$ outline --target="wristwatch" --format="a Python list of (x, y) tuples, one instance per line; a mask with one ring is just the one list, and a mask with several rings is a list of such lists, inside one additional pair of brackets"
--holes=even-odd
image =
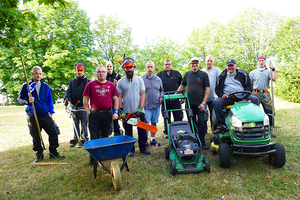
[(206, 105), (206, 103), (204, 102), (201, 103), (204, 105)]

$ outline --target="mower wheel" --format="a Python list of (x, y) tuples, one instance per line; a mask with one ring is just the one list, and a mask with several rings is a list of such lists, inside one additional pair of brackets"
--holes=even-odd
[(171, 173), (174, 177), (175, 176), (177, 172), (176, 165), (176, 161), (171, 161)]
[(230, 166), (230, 152), (229, 145), (226, 143), (221, 143), (219, 146), (219, 159), (220, 167), (225, 168), (229, 168)]
[(121, 190), (122, 186), (122, 179), (120, 169), (118, 162), (114, 161), (112, 162), (111, 163), (111, 168), (110, 168), (112, 175), (112, 179), (113, 185), (116, 191), (117, 191)]
[(277, 151), (273, 154), (270, 154), (269, 156), (269, 160), (271, 164), (275, 167), (276, 167), (280, 168), (284, 166), (286, 161), (286, 156), (284, 147), (281, 143), (277, 143), (274, 145), (274, 149)]
[(205, 158), (204, 161), (204, 170), (209, 173), (210, 171), (210, 163), (208, 158)]
[(166, 147), (165, 150), (165, 159), (169, 159), (169, 156), (170, 152), (168, 147)]

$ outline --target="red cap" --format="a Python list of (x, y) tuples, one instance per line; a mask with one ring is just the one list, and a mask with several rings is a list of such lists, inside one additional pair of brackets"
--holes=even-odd
[(266, 59), (264, 56), (261, 56), (257, 58), (257, 61), (261, 59), (267, 60)]

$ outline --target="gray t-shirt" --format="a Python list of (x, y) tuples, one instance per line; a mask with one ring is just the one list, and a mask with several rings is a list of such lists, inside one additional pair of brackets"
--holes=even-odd
[(132, 113), (136, 111), (140, 106), (140, 91), (146, 90), (145, 89), (145, 87), (143, 79), (135, 75), (132, 80), (127, 79), (127, 77), (123, 77), (118, 83), (117, 88), (119, 94), (122, 94), (123, 98), (123, 109), (125, 113), (129, 113), (130, 112)]
[(251, 71), (249, 75), (251, 80), (253, 83), (253, 89), (263, 90), (267, 90), (269, 87), (269, 83), (271, 78), (270, 71), (269, 69), (265, 69), (261, 71), (258, 69), (254, 69), (256, 70)]
[(207, 69), (205, 68), (201, 70), (207, 73), (209, 77), (210, 87), (210, 92), (209, 96), (207, 100), (207, 102), (211, 102), (218, 97), (217, 96), (215, 93), (215, 87), (217, 78), (218, 78), (222, 71), (217, 67), (213, 67), (209, 70), (205, 70)]
[(241, 82), (236, 79), (235, 80), (235, 76), (238, 74), (236, 74), (233, 76), (227, 75), (225, 81), (224, 86), (224, 90), (223, 88), (224, 93), (228, 95), (232, 93), (240, 91), (244, 91), (244, 89), (241, 83)]
[(39, 99), (39, 95), (41, 86), (41, 82), (37, 83), (36, 82), (35, 88)]

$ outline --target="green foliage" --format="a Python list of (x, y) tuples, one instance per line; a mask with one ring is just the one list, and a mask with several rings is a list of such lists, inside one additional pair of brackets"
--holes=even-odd
[(130, 55), (132, 51), (136, 47), (132, 45), (131, 28), (125, 25), (124, 26), (124, 22), (119, 20), (117, 16), (110, 15), (106, 15), (102, 14), (95, 22), (93, 30), (93, 33), (95, 37), (96, 43), (95, 51), (93, 55), (94, 60), (99, 64), (105, 65), (106, 61), (111, 61), (113, 64), (113, 66), (119, 66), (118, 60), (123, 58), (123, 54)]
[(64, 97), (65, 88), (69, 81), (75, 74), (73, 66), (78, 61), (82, 61), (86, 63), (88, 72), (94, 71), (92, 64), (88, 59), (92, 52), (93, 39), (92, 34), (89, 28), (90, 23), (86, 15), (85, 11), (78, 9), (77, 3), (72, 3), (72, 6), (63, 9), (58, 6), (54, 8), (51, 6), (41, 5), (32, 2), (25, 5), (24, 8), (29, 10), (35, 15), (36, 21), (29, 20), (26, 26), (21, 30), (17, 30), (15, 34), (16, 38), (15, 42), (8, 48), (3, 47), (0, 52), (1, 64), (0, 73), (3, 84), (1, 91), (7, 93), (10, 98), (15, 102), (21, 84), (25, 81), (19, 56), (23, 56), (24, 63), (27, 71), (27, 77), (31, 77), (30, 73), (33, 66), (37, 65), (42, 67), (44, 75), (43, 80), (50, 85), (53, 93), (53, 100)]

